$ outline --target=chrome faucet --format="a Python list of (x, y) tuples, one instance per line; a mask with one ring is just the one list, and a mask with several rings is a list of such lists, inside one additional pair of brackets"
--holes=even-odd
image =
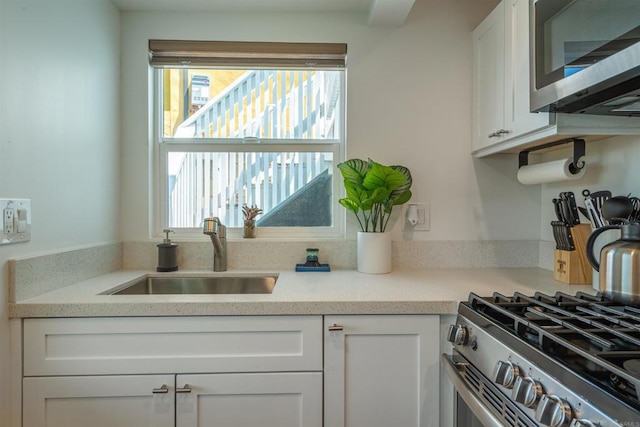
[(217, 217), (204, 218), (203, 233), (209, 235), (214, 247), (213, 271), (227, 271), (227, 249), (226, 228)]

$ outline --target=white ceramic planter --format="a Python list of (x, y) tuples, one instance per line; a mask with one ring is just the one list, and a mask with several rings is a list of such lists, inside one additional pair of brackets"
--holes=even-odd
[(390, 232), (377, 233), (371, 232), (357, 232), (357, 270), (362, 273), (379, 274), (390, 273), (392, 269), (392, 244)]

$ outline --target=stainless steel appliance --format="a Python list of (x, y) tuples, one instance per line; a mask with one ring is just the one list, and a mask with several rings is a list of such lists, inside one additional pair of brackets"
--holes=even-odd
[(636, 0), (531, 0), (530, 20), (531, 42), (531, 111), (552, 111), (566, 113), (580, 113), (604, 115), (640, 116), (640, 2)]
[(457, 392), (457, 426), (504, 426), (637, 427), (640, 422), (640, 305), (626, 306), (614, 303), (599, 295), (595, 296), (580, 292), (574, 295), (559, 293), (548, 295), (540, 293), (530, 296), (518, 293), (508, 296), (496, 293), (488, 298), (471, 293), (467, 302), (460, 303), (456, 323), (450, 327), (448, 339), (454, 344), (452, 354), (442, 354), (442, 363)]
[[(586, 252), (587, 258), (595, 270), (599, 272), (599, 290), (610, 299), (624, 303), (640, 303), (640, 223), (630, 223), (625, 219), (625, 223), (605, 226), (595, 229), (586, 242)], [(601, 250), (599, 256), (599, 262), (594, 251), (594, 243), (599, 235), (610, 229), (621, 229), (621, 238), (604, 246)]]

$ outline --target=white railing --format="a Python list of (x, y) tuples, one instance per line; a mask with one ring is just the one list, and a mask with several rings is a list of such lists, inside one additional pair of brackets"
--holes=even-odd
[[(202, 138), (220, 138), (329, 139), (333, 138), (336, 104), (339, 100), (339, 75), (322, 72), (296, 71), (256, 70), (246, 72), (224, 91), (211, 100), (178, 127), (175, 137)], [(177, 174), (170, 178), (170, 223), (172, 227), (199, 227), (204, 217), (218, 215), (228, 227), (242, 226), (242, 206), (255, 204), (267, 212), (277, 206), (324, 171), (332, 169), (332, 154), (322, 153), (193, 152), (184, 154)]]
[[(304, 186), (321, 173), (332, 167), (331, 153), (185, 153), (185, 157), (171, 194), (170, 224), (174, 227), (190, 227), (199, 226), (204, 218), (211, 215), (219, 216), (227, 226), (238, 227), (242, 225), (242, 204), (257, 205), (266, 212), (274, 208)], [(224, 184), (229, 176), (233, 177), (228, 186)]]
[(339, 95), (339, 74), (319, 71), (252, 70), (245, 73), (181, 124), (178, 127), (175, 136), (193, 138), (237, 138), (250, 137), (276, 139), (329, 139), (338, 138), (334, 134), (335, 117), (334, 113)]

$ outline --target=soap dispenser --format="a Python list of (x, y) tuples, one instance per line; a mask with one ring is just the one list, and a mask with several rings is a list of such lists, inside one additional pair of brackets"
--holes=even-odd
[(158, 249), (158, 263), (157, 272), (169, 272), (178, 270), (177, 261), (177, 250), (178, 244), (172, 243), (169, 237), (169, 233), (174, 231), (170, 229), (164, 229), (165, 236), (163, 243), (157, 245)]

